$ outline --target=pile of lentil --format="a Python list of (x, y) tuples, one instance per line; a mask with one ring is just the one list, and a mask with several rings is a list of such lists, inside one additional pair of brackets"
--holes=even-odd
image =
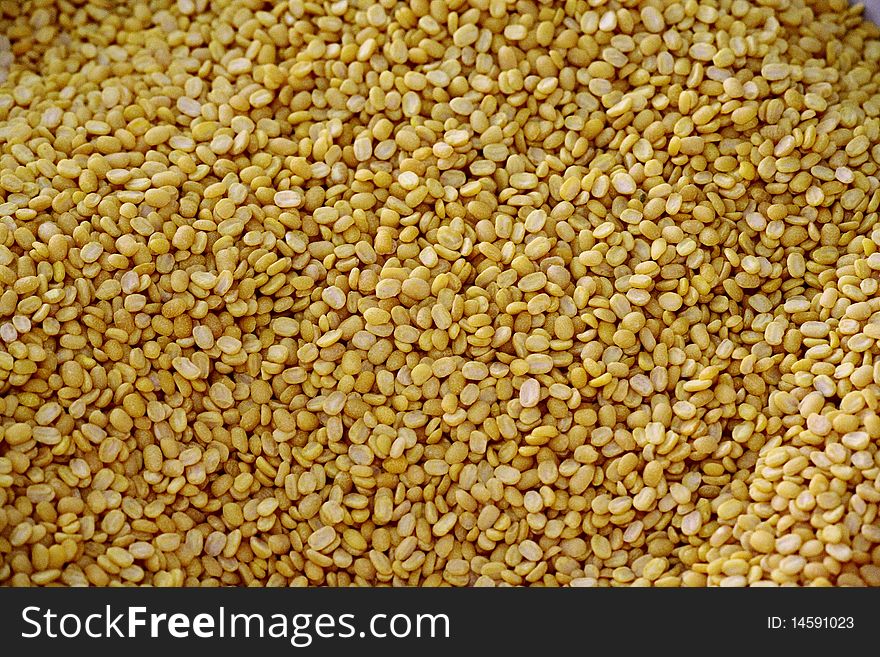
[(303, 586), (307, 585), (608, 586), (880, 585), (880, 226), (880, 31), (842, 0), (377, 0), (0, 0), (0, 413), (0, 583), (7, 585)]

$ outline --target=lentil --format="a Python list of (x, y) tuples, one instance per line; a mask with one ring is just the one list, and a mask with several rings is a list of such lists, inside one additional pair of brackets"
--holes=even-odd
[(842, 0), (665, 0), (549, 3), (377, 1), (323, 3), (184, 0), (80, 1), (24, 0), (0, 5), (0, 442), (0, 583), (7, 585), (294, 585), (613, 586), (880, 585), (880, 417), (880, 229), (876, 228), (880, 194), (880, 33)]

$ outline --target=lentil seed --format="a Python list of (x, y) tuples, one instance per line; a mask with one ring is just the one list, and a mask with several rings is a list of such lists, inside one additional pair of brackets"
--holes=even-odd
[(880, 585), (877, 387), (880, 375), (880, 230), (875, 229), (880, 100), (872, 83), (879, 31), (842, 3), (648, 2), (598, 9), (598, 4), (470, 3), (279, 3), (263, 12), (244, 0), (110, 3), (25, 0), (4, 13), (0, 52), (0, 559), (0, 583), (7, 585), (511, 585)]

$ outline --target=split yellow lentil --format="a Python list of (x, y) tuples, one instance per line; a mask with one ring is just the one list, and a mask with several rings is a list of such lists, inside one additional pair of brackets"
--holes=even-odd
[(880, 585), (880, 31), (842, 0), (562, 0), (272, 0), (0, 0), (0, 583), (5, 585), (306, 586), (613, 586)]

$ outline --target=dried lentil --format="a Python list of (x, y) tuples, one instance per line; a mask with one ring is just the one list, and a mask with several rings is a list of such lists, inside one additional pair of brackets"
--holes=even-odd
[(880, 585), (880, 417), (880, 229), (875, 228), (880, 197), (880, 32), (841, 0), (649, 0), (639, 3), (374, 2), (140, 0), (124, 3), (27, 0), (0, 4), (0, 582), (9, 585), (472, 585), (617, 586)]

